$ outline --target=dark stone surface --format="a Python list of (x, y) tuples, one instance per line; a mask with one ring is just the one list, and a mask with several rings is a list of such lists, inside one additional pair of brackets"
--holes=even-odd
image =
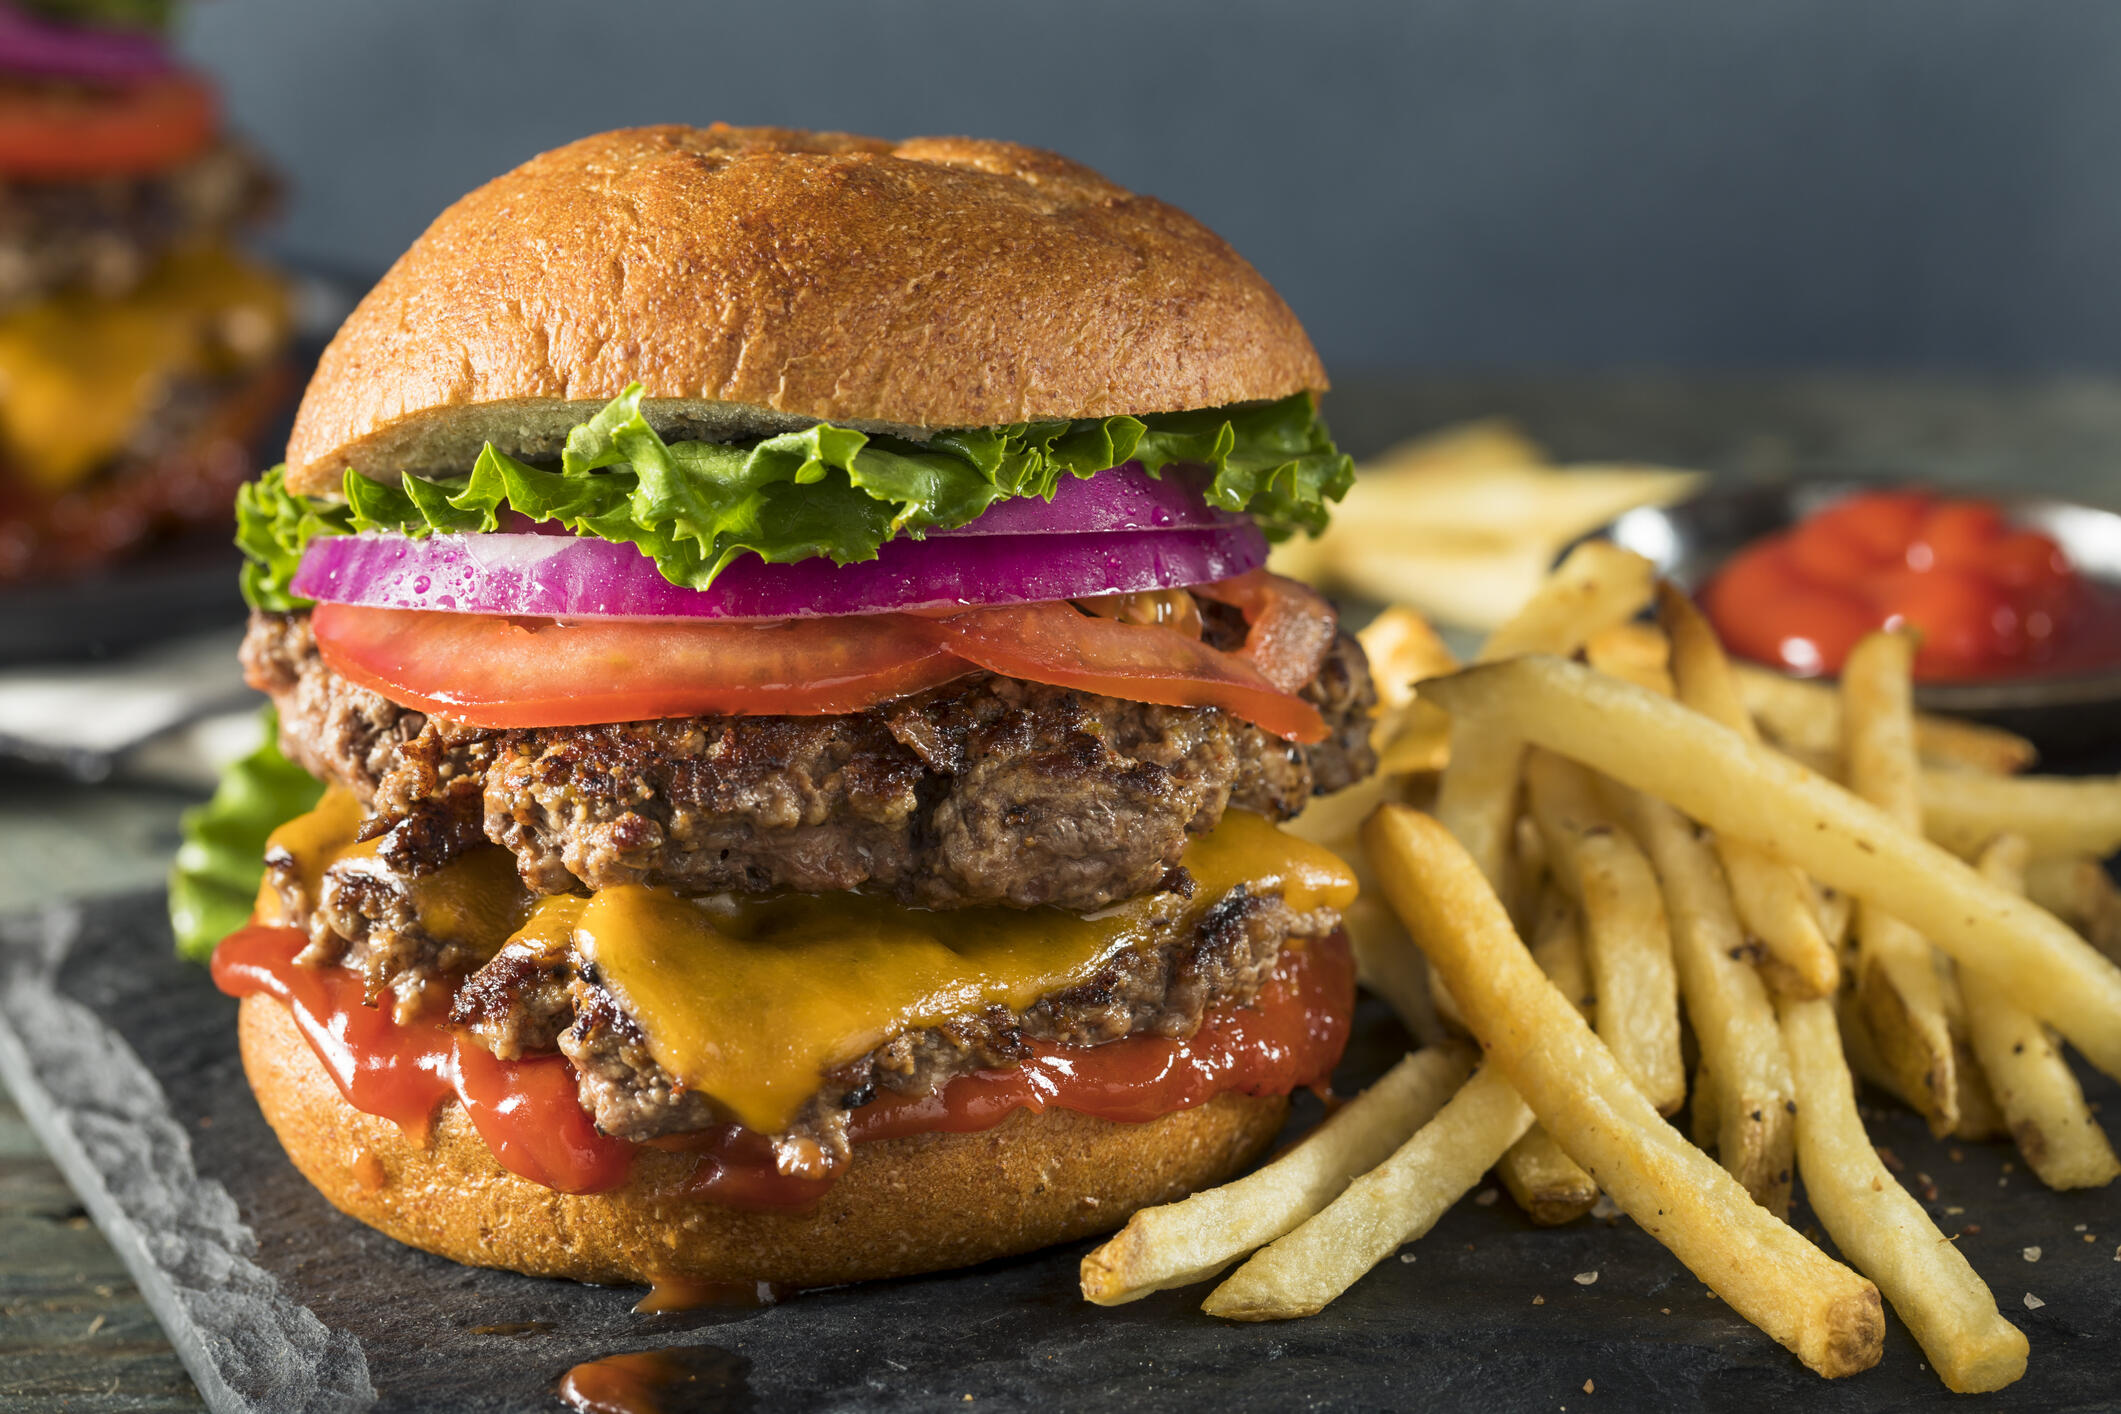
[[(1506, 1201), (1461, 1202), (1433, 1232), (1310, 1321), (1249, 1326), (1216, 1323), (1197, 1312), (1202, 1287), (1104, 1311), (1079, 1300), (1074, 1273), (1083, 1245), (951, 1274), (799, 1295), (774, 1308), (642, 1317), (628, 1311), (638, 1294), (459, 1267), (399, 1246), (337, 1214), (287, 1165), (243, 1083), (233, 1041), (233, 1004), (170, 955), (159, 895), (140, 894), (0, 927), (0, 1072), (141, 1285), (211, 1403), (220, 1410), (360, 1408), (371, 1385), (382, 1409), (484, 1411), (544, 1407), (561, 1372), (584, 1358), (663, 1345), (713, 1345), (749, 1362), (745, 1400), (759, 1408), (994, 1408), (1368, 1409), (1372, 1408), (1832, 1410), (1916, 1409), (1951, 1402), (1896, 1321), (1880, 1368), (1841, 1383), (1824, 1383), (1731, 1313), (1624, 1217), (1544, 1231), (1529, 1227)], [(2029, 1376), (1985, 1408), (2107, 1410), (2121, 1403), (2121, 1194), (2050, 1194), (2002, 1146), (1934, 1144), (1913, 1116), (1894, 1109), (1870, 1115), (1873, 1136), (1906, 1164), (1906, 1178), (1987, 1279), (2033, 1345)], [(1356, 1085), (1404, 1044), (1393, 1022), (1367, 1010), (1342, 1080)], [(2096, 1080), (2092, 1092), (2114, 1111), (2121, 1088)]]

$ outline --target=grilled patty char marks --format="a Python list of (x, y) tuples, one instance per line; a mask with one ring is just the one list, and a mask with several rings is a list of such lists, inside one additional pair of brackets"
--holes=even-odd
[[(604, 1132), (637, 1141), (727, 1123), (703, 1097), (686, 1091), (655, 1061), (639, 1026), (569, 949), (512, 941), (488, 957), (426, 934), (405, 877), (390, 869), (388, 841), (373, 854), (343, 861), (327, 872), (317, 900), (309, 900), (291, 859), (269, 856), (268, 873), (292, 919), (300, 920), (312, 939), (304, 963), (347, 966), (363, 975), (371, 996), (389, 996), (401, 1022), (447, 1002), (449, 1019), (502, 1059), (561, 1050), (578, 1066), (581, 1101)], [(1289, 941), (1323, 937), (1340, 923), (1336, 910), (1293, 913), (1277, 894), (1235, 889), (1212, 901), (1198, 900), (1192, 877), (1173, 869), (1152, 893), (1159, 909), (1144, 945), (1115, 954), (1091, 978), (1038, 1000), (1020, 1013), (997, 1007), (935, 1027), (894, 1036), (872, 1053), (832, 1070), (794, 1124), (774, 1141), (798, 1170), (835, 1163), (847, 1154), (846, 1116), (885, 1089), (907, 1096), (926, 1095), (961, 1074), (1019, 1063), (1029, 1055), (1028, 1040), (1087, 1047), (1138, 1034), (1190, 1037), (1209, 1008), (1251, 1003)]]
[[(526, 886), (545, 894), (639, 882), (701, 892), (878, 888), (919, 907), (1007, 904), (1091, 910), (1150, 889), (1180, 858), (1188, 833), (1210, 830), (1231, 805), (1285, 820), (1314, 792), (1343, 788), (1375, 768), (1367, 734), (1375, 695), (1359, 645), (1343, 632), (1304, 694), (1325, 714), (1331, 735), (1310, 748), (1285, 742), (1221, 711), (1137, 703), (983, 674), (864, 712), (824, 717), (709, 717), (565, 728), (489, 732), (406, 710), (333, 674), (318, 657), (306, 615), (255, 615), (243, 648), (247, 673), (279, 706), (283, 747), (311, 772), (351, 788), (371, 805), (370, 836), (422, 817), (434, 837), (469, 844), (478, 834), (513, 851)], [(1243, 628), (1222, 605), (1204, 605), (1212, 637), (1235, 643)]]

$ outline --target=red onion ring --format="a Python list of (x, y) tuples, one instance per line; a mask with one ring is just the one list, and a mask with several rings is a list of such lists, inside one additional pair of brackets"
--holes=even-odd
[(1206, 528), (1076, 534), (1005, 534), (886, 542), (875, 560), (840, 566), (825, 558), (773, 565), (748, 557), (729, 566), (706, 591), (672, 585), (634, 545), (587, 537), (510, 533), (439, 535), (416, 539), (393, 532), (321, 537), (310, 544), (291, 585), (294, 593), (313, 600), (393, 608), (549, 617), (771, 619), (1047, 601), (1191, 585), (1232, 578), (1266, 562), (1266, 539), (1247, 518), (1231, 517), (1237, 523)]
[(0, 0), (0, 72), (92, 81), (124, 82), (152, 77), (170, 71), (174, 66), (160, 37), (149, 34), (87, 28), (48, 21)]

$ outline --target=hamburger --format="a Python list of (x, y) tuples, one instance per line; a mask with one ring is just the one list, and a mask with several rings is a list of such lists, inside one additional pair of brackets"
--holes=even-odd
[(614, 131), (541, 155), (450, 206), (359, 304), (323, 355), (278, 466), (238, 498), (250, 622), (242, 662), (277, 711), (277, 750), (245, 764), (197, 825), (193, 862), (228, 856), (242, 811), (315, 802), (271, 831), (250, 918), (213, 951), (255, 1097), (294, 1163), (334, 1206), (398, 1239), (460, 1261), (583, 1280), (827, 1284), (963, 1265), (1117, 1227), (1134, 1210), (1221, 1180), (1263, 1152), (1297, 1088), (1324, 1083), (1346, 1042), (1355, 983), (1339, 915), (1355, 894), (1347, 866), (1277, 824), (1373, 770), (1369, 670), (1325, 600), (1263, 568), (1270, 538), (1318, 530), (1353, 473), (1316, 414), (1325, 375), (1299, 323), (1258, 273), (1198, 222), (1055, 155), (1004, 143), (713, 127)]
[(234, 250), (233, 235), (267, 211), (275, 185), (257, 158), (223, 131), (212, 84), (175, 64), (164, 39), (170, 7), (164, 0), (0, 0), (0, 585), (93, 568), (171, 532), (225, 524), (229, 500), (252, 472), (251, 443), (284, 407), (294, 381), (286, 359), (292, 301), (283, 280)]

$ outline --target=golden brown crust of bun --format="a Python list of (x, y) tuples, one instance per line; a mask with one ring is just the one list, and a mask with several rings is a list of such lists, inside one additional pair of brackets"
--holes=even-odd
[(371, 476), (466, 471), (484, 439), (531, 457), (555, 453), (566, 430), (638, 379), (651, 421), (680, 433), (756, 433), (827, 419), (875, 430), (921, 430), (1210, 407), (1325, 388), (1323, 368), (1295, 316), (1251, 265), (1192, 217), (1053, 154), (1004, 142), (922, 137), (897, 143), (849, 135), (716, 125), (647, 127), (599, 134), (541, 155), (448, 207), (361, 302), (324, 353), (287, 447), (288, 485), (303, 493), (332, 493), (348, 464)]
[(658, 1277), (717, 1282), (769, 1281), (810, 1287), (952, 1268), (1112, 1230), (1138, 1208), (1172, 1200), (1228, 1177), (1260, 1155), (1283, 1124), (1287, 1099), (1231, 1095), (1143, 1124), (1113, 1123), (1063, 1111), (1018, 1112), (989, 1131), (930, 1134), (864, 1144), (819, 1205), (804, 1214), (742, 1212), (675, 1195), (692, 1168), (692, 1156), (644, 1149), (626, 1187), (598, 1195), (564, 1195), (510, 1174), (498, 1165), (459, 1105), (448, 1102), (428, 1147), (410, 1141), (390, 1122), (354, 1110), (341, 1096), (279, 1002), (256, 994), (241, 1003), (238, 1032), (245, 1067), (262, 1110), (297, 1168), (340, 1210), (400, 1241), (463, 1263), (601, 1283), (644, 1282)]

